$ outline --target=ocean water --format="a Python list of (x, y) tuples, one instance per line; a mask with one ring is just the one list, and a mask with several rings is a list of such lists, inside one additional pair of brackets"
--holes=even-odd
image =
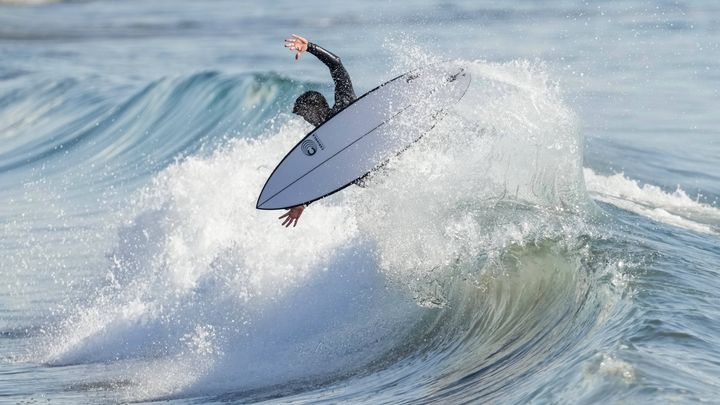
[[(361, 2), (135, 1), (0, 1), (0, 396), (0, 403), (414, 403), (720, 403), (720, 60), (720, 5), (714, 1), (534, 2), (365, 1)], [(309, 88), (333, 95), (328, 69), (308, 54), (296, 62), (281, 43), (291, 33), (299, 33), (341, 55), (359, 94), (407, 70), (442, 59), (466, 67), (474, 79), (466, 95), (429, 134), (372, 178), (367, 188), (352, 187), (310, 206), (294, 229), (280, 227), (279, 213), (254, 210), (256, 197), (275, 164), (311, 127), (289, 112), (295, 97)]]

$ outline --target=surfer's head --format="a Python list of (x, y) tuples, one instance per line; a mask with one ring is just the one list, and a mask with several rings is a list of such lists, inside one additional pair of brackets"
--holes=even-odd
[(297, 98), (292, 112), (303, 117), (308, 122), (317, 127), (323, 123), (327, 118), (330, 112), (330, 109), (324, 96), (320, 93), (316, 91), (307, 91)]

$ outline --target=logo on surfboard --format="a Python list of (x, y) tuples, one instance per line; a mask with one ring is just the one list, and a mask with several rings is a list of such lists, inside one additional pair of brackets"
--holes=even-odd
[(314, 155), (317, 151), (317, 146), (316, 144), (313, 140), (309, 139), (305, 139), (301, 144), (301, 148), (304, 154), (308, 156), (310, 156)]
[(320, 150), (324, 150), (325, 148), (323, 144), (319, 138), (313, 133), (312, 139), (307, 139), (301, 142), (301, 148), (304, 154), (308, 156), (313, 156), (318, 150), (318, 146)]

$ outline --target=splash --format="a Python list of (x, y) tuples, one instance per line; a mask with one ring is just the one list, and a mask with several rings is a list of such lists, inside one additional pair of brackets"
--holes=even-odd
[(466, 64), (473, 78), (473, 83), (461, 103), (428, 135), (412, 148), (390, 162), (374, 179), (374, 184), (367, 190), (349, 192), (357, 211), (358, 225), (363, 235), (373, 235), (382, 269), (403, 284), (410, 283), (418, 296), (430, 304), (444, 302), (437, 292), (439, 280), (457, 268), (478, 267), (484, 259), (502, 251), (509, 245), (535, 238), (564, 238), (586, 228), (578, 225), (578, 216), (592, 211), (592, 203), (587, 199), (581, 174), (581, 139), (578, 135), (575, 116), (561, 101), (556, 87), (548, 80), (541, 66), (523, 62), (493, 64), (476, 61)]

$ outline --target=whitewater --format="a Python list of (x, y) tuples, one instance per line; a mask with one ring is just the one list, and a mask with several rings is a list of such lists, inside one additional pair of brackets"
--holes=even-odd
[[(720, 278), (720, 193), (717, 100), (718, 45), (716, 39), (720, 10), (715, 5), (632, 2), (625, 5), (564, 4), (552, 7), (463, 3), (433, 6), (418, 1), (414, 9), (379, 1), (380, 15), (362, 7), (329, 6), (321, 18), (306, 10), (290, 21), (277, 9), (225, 1), (206, 3), (160, 1), (150, 4), (99, 1), (0, 3), (0, 163), (0, 275), (0, 402), (116, 403), (168, 401), (172, 403), (605, 403), (714, 402), (720, 394)], [(296, 96), (309, 89), (332, 95), (328, 70), (306, 54), (297, 64), (282, 47), (282, 38), (292, 29), (341, 55), (359, 94), (400, 73), (444, 59), (469, 71), (473, 80), (464, 98), (422, 139), (371, 176), (366, 188), (352, 187), (310, 205), (295, 228), (280, 227), (279, 212), (255, 210), (256, 197), (274, 166), (313, 127), (289, 112)]]

